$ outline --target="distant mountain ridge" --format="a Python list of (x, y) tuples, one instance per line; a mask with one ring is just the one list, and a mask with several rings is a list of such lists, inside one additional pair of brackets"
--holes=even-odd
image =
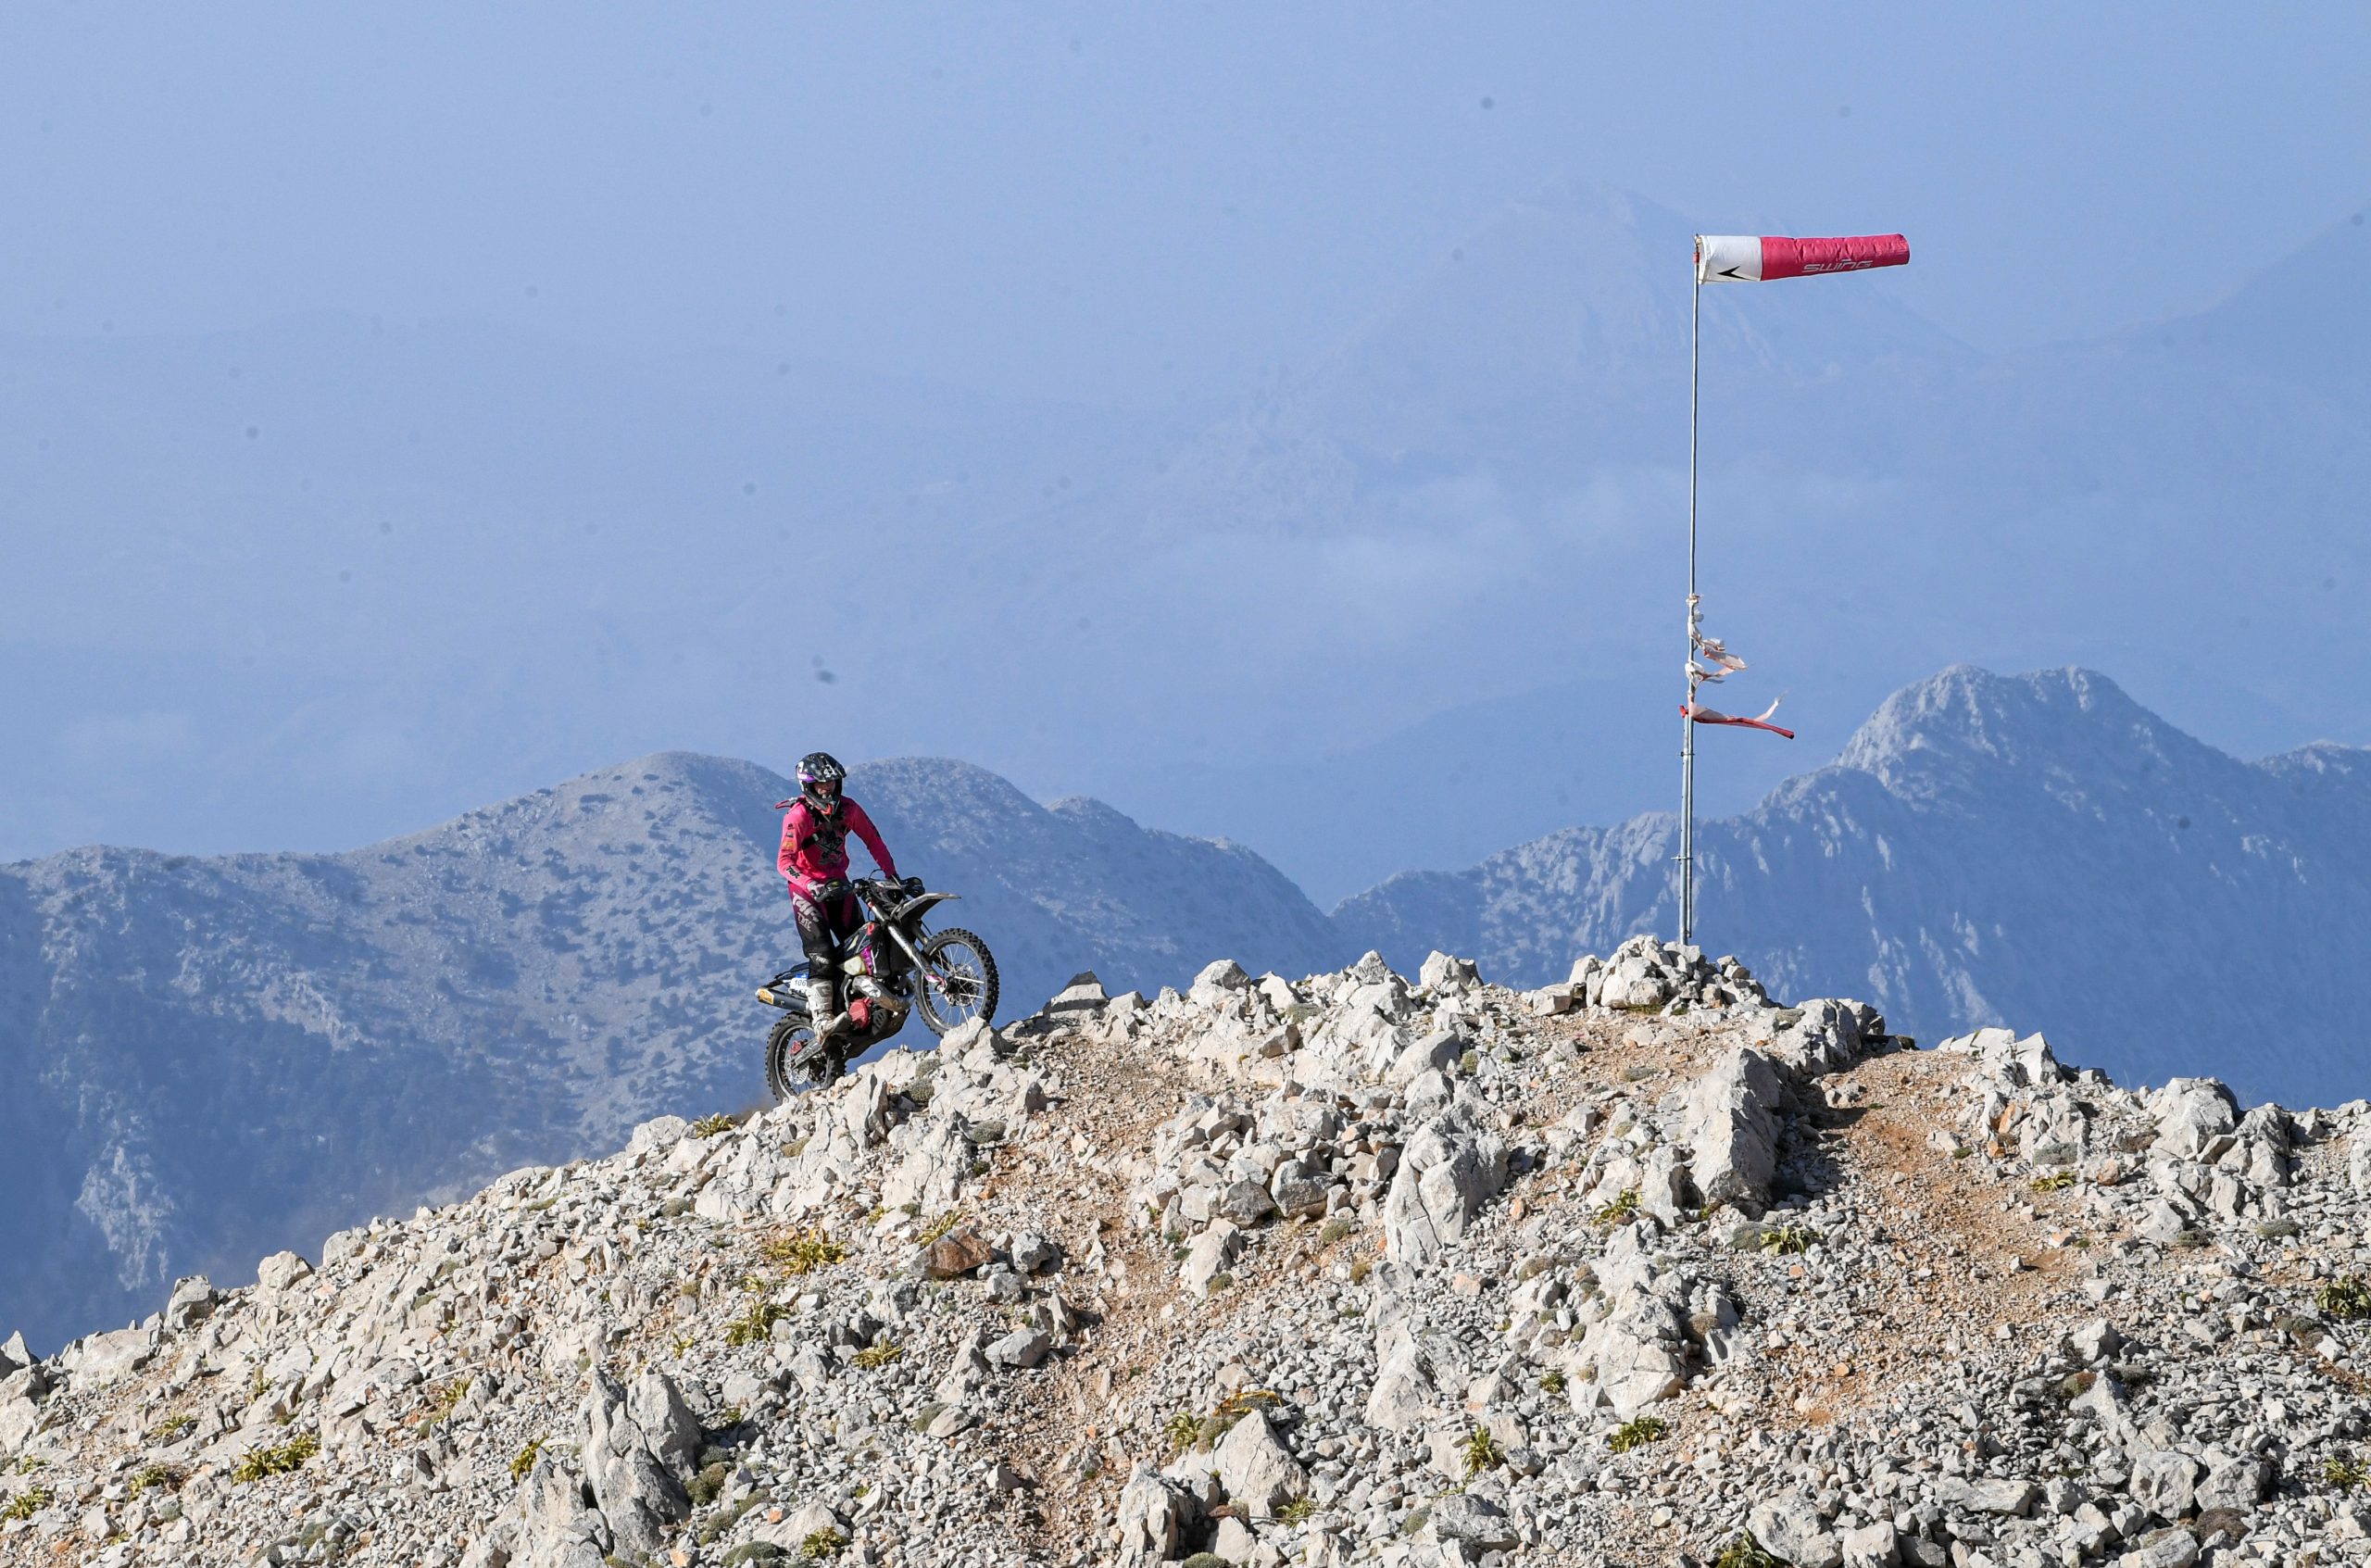
[[(122, 1314), (180, 1273), (237, 1269), (266, 1250), (534, 1161), (571, 1158), (661, 1110), (700, 1113), (762, 1097), (759, 1048), (772, 1016), (749, 991), (797, 951), (774, 860), (785, 779), (747, 762), (671, 752), (598, 771), (411, 835), (341, 855), (248, 855), (207, 859), (96, 847), (0, 868), (0, 1187), (13, 1196), (0, 1214), (0, 1320), (41, 1338)], [(996, 775), (957, 761), (909, 759), (858, 767), (850, 787), (878, 820), (902, 869), (962, 896), (948, 915), (982, 931), (1000, 960), (1009, 1010), (1027, 1011), (1087, 966), (1119, 987), (1185, 984), (1212, 951), (1297, 972), (1324, 966), (1334, 940), (1328, 921), (1274, 870), (1241, 847), (1147, 830), (1088, 799), (1039, 807)]]
[[(0, 1213), (0, 1321), (41, 1336), (116, 1316), (180, 1272), (211, 1269), (475, 1182), (523, 1160), (570, 1158), (646, 1115), (746, 1104), (759, 1093), (756, 1050), (768, 1017), (747, 989), (796, 949), (772, 864), (784, 779), (749, 762), (670, 752), (586, 774), (408, 836), (340, 855), (180, 856), (94, 847), (0, 868), (0, 1180), (19, 1200)], [(2074, 669), (2003, 678), (1959, 666), (1889, 697), (1829, 766), (1788, 782), (1750, 812), (1700, 823), (1703, 943), (1745, 957), (1775, 996), (1862, 995), (1901, 1029), (1930, 1038), (2001, 1020), (2050, 1016), (2064, 1044), (2129, 1081), (2214, 1071), (2249, 1097), (2338, 1102), (2371, 1090), (2346, 977), (2371, 914), (2371, 753), (2327, 744), (2246, 764), (2181, 734), (2098, 674)], [(852, 781), (906, 869), (964, 896), (950, 912), (993, 943), (1015, 1016), (1088, 967), (1114, 988), (1181, 985), (1212, 955), (1298, 976), (1374, 947), (1408, 973), (1435, 947), (1475, 959), (1492, 980), (1527, 985), (1562, 977), (1574, 956), (1673, 925), (1670, 815), (1555, 832), (1454, 872), (1403, 872), (1325, 914), (1249, 848), (1151, 830), (1092, 798), (1037, 805), (988, 771), (940, 759), (863, 764)]]
[[(2246, 764), (2193, 739), (2138, 705), (2107, 677), (2078, 669), (2002, 677), (1963, 665), (1894, 695), (1826, 767), (1788, 782), (1750, 812), (1698, 824), (1700, 943), (1745, 958), (1776, 995), (1853, 994), (1870, 998), (1901, 1028), (1930, 1038), (1975, 1025), (2047, 1014), (2062, 1039), (2124, 1082), (2214, 1072), (2252, 1098), (2344, 1100), (2371, 1092), (2365, 1028), (2343, 983), (2371, 917), (2371, 752), (2327, 744)], [(1608, 950), (1625, 935), (1673, 927), (1675, 817), (1656, 812), (1612, 828), (1566, 830), (1508, 849), (1464, 872), (1404, 874), (1342, 904), (1334, 916), (1345, 937), (1404, 965), (1436, 946), (1476, 957), (1490, 975), (1532, 985), (1561, 977), (1574, 952)]]

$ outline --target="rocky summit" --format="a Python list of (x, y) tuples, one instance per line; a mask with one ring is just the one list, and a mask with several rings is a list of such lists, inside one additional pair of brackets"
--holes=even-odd
[(32, 1564), (363, 1563), (423, 1568), (603, 1568), (614, 1564), (1614, 1564), (2227, 1567), (2371, 1561), (2371, 1400), (2354, 1366), (2371, 1334), (2371, 1107), (2242, 1110), (2218, 1083), (2187, 1078), (2142, 1094), (2060, 1063), (2043, 1038), (1991, 1029), (1922, 1049), (1853, 1000), (1773, 1001), (1742, 964), (1637, 938), (1541, 990), (1512, 991), (1436, 953), (1409, 978), (1377, 959), (1299, 981), (1214, 963), (1184, 993), (1111, 995), (1084, 975), (1035, 1017), (879, 1060), (832, 1088), (743, 1119), (647, 1121), (609, 1158), (515, 1171), (464, 1202), (372, 1223), (263, 1261), (252, 1287), (182, 1279), (145, 1321), (36, 1360), (18, 1338), (0, 1348), (0, 1562)]

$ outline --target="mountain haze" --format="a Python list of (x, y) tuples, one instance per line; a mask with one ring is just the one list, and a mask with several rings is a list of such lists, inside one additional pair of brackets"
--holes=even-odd
[[(1564, 179), (1442, 243), (1328, 351), (1268, 370), (1229, 399), (1146, 410), (1034, 405), (741, 352), (634, 358), (470, 324), (316, 317), (190, 340), (0, 341), (0, 411), (29, 437), (0, 457), (0, 529), (27, 542), (0, 592), (19, 743), (0, 757), (0, 844), (19, 854), (96, 838), (207, 848), (352, 843), (663, 744), (759, 756), (805, 733), (848, 753), (964, 755), (1045, 798), (1083, 789), (1140, 819), (1248, 843), (1328, 900), (1404, 870), (1467, 865), (1489, 846), (1575, 822), (1620, 822), (1667, 799), (1687, 453), (1688, 234), (1729, 221)], [(1705, 293), (1702, 512), (1707, 621), (1753, 661), (1750, 696), (1789, 694), (1809, 748), (1828, 755), (1890, 691), (1949, 663), (2114, 668), (2170, 721), (2246, 756), (2371, 734), (2352, 610), (2371, 586), (2358, 516), (2371, 486), (2371, 326), (2348, 294), (2371, 234), (2349, 213), (2264, 274), (2173, 319), (2010, 355), (1977, 353), (1902, 306), (1900, 279), (1875, 275)], [(1736, 758), (1705, 783), (1712, 810), (1744, 810), (1801, 764), (1774, 746)], [(1438, 739), (1537, 700), (1508, 764), (1461, 763)], [(1807, 232), (1882, 225), (1881, 213), (1771, 214)], [(1341, 816), (1298, 804), (1301, 782), (1335, 799), (1347, 780), (1361, 798)]]

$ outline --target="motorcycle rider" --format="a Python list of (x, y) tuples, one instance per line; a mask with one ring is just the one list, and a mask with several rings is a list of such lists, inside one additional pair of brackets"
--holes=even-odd
[(809, 965), (809, 1011), (818, 1043), (850, 1027), (851, 1019), (836, 1006), (834, 964), (839, 944), (859, 924), (859, 905), (846, 878), (850, 865), (845, 841), (851, 831), (860, 838), (887, 880), (899, 880), (894, 861), (876, 827), (859, 805), (844, 795), (845, 769), (832, 755), (818, 751), (802, 758), (796, 772), (801, 794), (776, 806), (787, 809), (777, 865), (787, 881), (803, 950)]

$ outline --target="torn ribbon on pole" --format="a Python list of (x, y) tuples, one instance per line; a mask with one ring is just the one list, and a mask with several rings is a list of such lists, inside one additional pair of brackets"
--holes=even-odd
[(1895, 234), (1817, 238), (1774, 236), (1704, 235), (1698, 237), (1697, 282), (1755, 282), (1860, 270), (1881, 267), (1906, 265), (1910, 257), (1909, 245), (1904, 235)]
[(1682, 709), (1695, 723), (1755, 728), (1775, 734), (1790, 740), (1796, 738), (1795, 732), (1768, 721), (1779, 708), (1779, 701), (1775, 701), (1758, 717), (1749, 718), (1728, 715), (1693, 702), (1683, 706)]
[(1720, 683), (1728, 674), (1747, 670), (1747, 662), (1728, 650), (1721, 639), (1706, 636), (1701, 633), (1700, 600), (1692, 595), (1689, 601), (1689, 633), (1692, 653), (1687, 666), (1689, 698), (1682, 707), (1683, 713), (1695, 722), (1762, 729), (1793, 740), (1795, 733), (1769, 721), (1776, 711), (1783, 696), (1755, 719), (1734, 716), (1703, 707), (1695, 697), (1700, 684)]

